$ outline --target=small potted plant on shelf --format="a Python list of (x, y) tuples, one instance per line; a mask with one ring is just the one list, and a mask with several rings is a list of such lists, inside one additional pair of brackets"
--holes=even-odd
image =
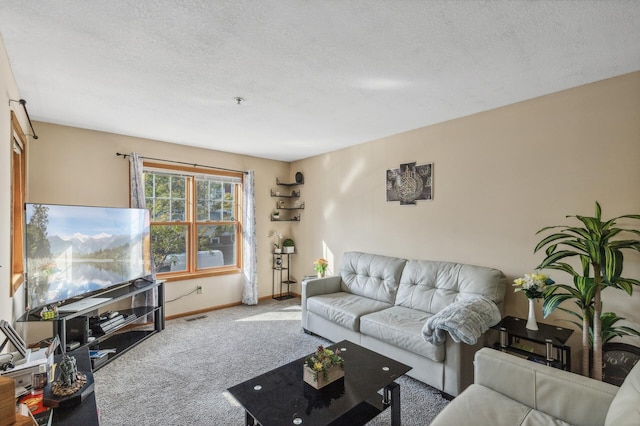
[(295, 248), (294, 245), (294, 241), (290, 238), (288, 238), (283, 241), (283, 245), (284, 253), (294, 253)]
[(278, 211), (276, 211), (272, 213), (272, 219), (277, 220), (279, 220), (280, 216), (280, 212)]

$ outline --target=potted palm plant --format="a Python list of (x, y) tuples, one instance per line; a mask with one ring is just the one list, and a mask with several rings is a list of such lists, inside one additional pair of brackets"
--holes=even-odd
[[(624, 218), (633, 219), (640, 219), (640, 215), (633, 214), (620, 216), (606, 221), (602, 221), (600, 204), (596, 200), (594, 217), (574, 216), (582, 223), (583, 227), (567, 226), (552, 226), (541, 229), (537, 234), (553, 229), (562, 229), (547, 236), (540, 241), (533, 252), (537, 252), (545, 247), (545, 257), (536, 269), (555, 269), (568, 273), (572, 277), (573, 285), (561, 284), (552, 284), (546, 288), (542, 314), (546, 317), (565, 301), (572, 300), (578, 306), (580, 313), (561, 308), (581, 319), (582, 339), (582, 374), (602, 381), (602, 354), (603, 336), (635, 334), (635, 330), (613, 326), (620, 319), (614, 313), (602, 313), (601, 291), (607, 287), (624, 290), (631, 296), (634, 286), (640, 285), (640, 280), (621, 277), (624, 257), (623, 250), (634, 250), (640, 252), (640, 239), (620, 239), (621, 234), (628, 233), (640, 236), (640, 230), (617, 227), (617, 221)], [(571, 257), (578, 257), (582, 267), (580, 273), (564, 260)], [(593, 351), (593, 367), (590, 375), (590, 359), (591, 347)], [(603, 317), (606, 329), (603, 329)]]

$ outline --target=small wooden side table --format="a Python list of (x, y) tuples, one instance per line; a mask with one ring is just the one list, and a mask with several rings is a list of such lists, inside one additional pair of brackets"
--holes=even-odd
[[(566, 343), (573, 332), (573, 330), (542, 323), (538, 323), (539, 330), (535, 331), (526, 328), (526, 319), (508, 316), (491, 328), (500, 332), (500, 342), (495, 345), (495, 348), (506, 352), (524, 356), (533, 361), (546, 364), (554, 367), (571, 371), (571, 347)], [(537, 352), (524, 349), (520, 342), (522, 340), (531, 342), (544, 346), (544, 354)]]

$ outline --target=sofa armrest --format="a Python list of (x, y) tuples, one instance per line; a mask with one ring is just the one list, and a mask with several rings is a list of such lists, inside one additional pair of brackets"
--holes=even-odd
[(329, 277), (309, 279), (302, 283), (302, 295), (303, 299), (317, 295), (333, 293), (341, 291), (341, 276), (329, 276)]
[(341, 291), (341, 276), (329, 276), (329, 277), (309, 279), (302, 282), (301, 312), (302, 316), (302, 325), (303, 329), (307, 330), (307, 299), (313, 296), (338, 292)]
[(569, 423), (582, 425), (603, 424), (610, 405), (618, 390), (616, 386), (566, 371), (529, 361), (494, 349), (483, 348), (475, 354), (475, 383), (492, 389), (521, 403)]

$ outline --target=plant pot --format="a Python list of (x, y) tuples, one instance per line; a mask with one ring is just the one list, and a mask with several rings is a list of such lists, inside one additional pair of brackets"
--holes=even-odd
[(279, 248), (275, 248), (274, 251), (274, 253), (279, 254), (281, 253), (281, 249)]
[(294, 251), (295, 247), (293, 246), (285, 246), (284, 249), (284, 253), (294, 253)]
[(303, 365), (303, 377), (305, 382), (316, 389), (319, 389), (343, 377), (344, 377), (344, 369), (338, 365), (334, 365), (330, 367), (327, 371), (327, 379), (322, 371), (317, 374), (317, 380), (314, 380), (314, 373), (312, 369), (305, 365)]

